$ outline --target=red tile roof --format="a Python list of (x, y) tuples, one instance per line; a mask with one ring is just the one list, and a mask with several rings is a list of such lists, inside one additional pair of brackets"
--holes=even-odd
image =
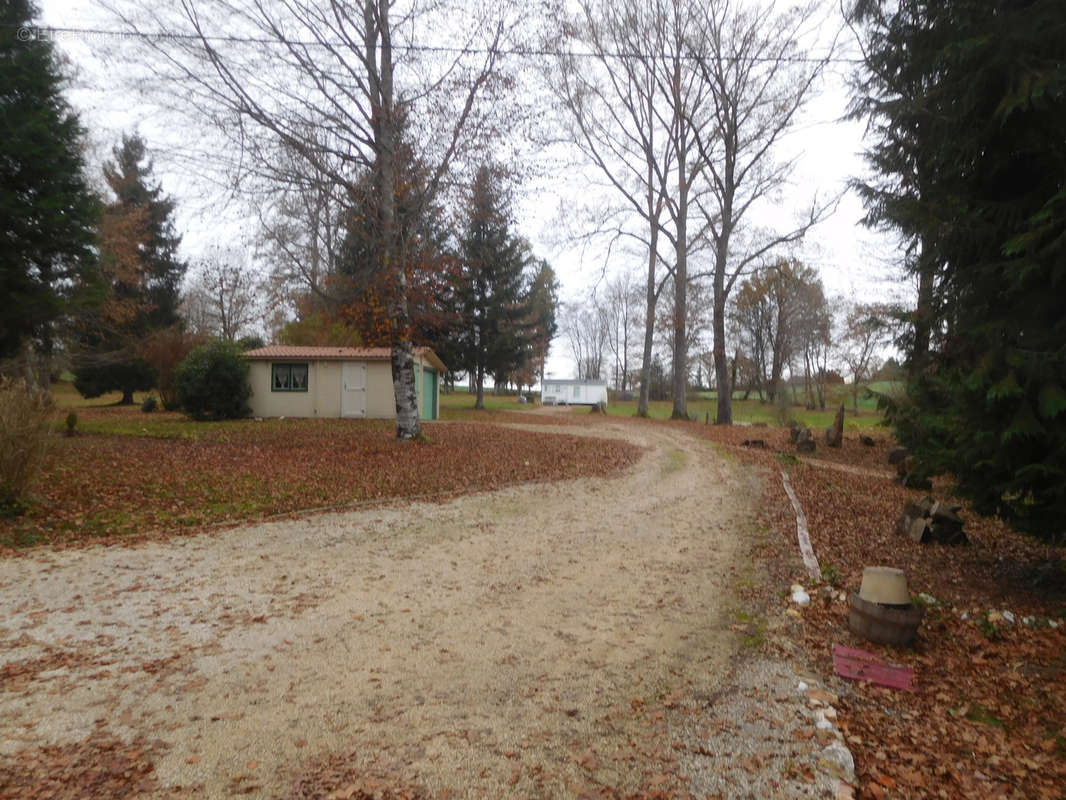
[[(363, 347), (359, 348), (270, 345), (265, 347), (247, 351), (243, 355), (250, 360), (362, 360), (391, 360), (391, 349), (387, 347)], [(445, 369), (443, 363), (429, 347), (414, 347), (415, 356), (421, 356), (431, 363), (435, 363), (438, 369)]]
[(245, 357), (251, 359), (301, 359), (324, 360), (350, 359), (368, 360), (389, 359), (391, 355), (390, 349), (382, 347), (373, 348), (325, 347), (270, 345), (245, 352)]

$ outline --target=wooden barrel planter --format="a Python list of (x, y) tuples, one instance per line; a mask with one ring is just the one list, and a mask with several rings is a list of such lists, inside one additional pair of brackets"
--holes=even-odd
[(875, 643), (901, 647), (910, 645), (924, 616), (924, 608), (912, 605), (902, 606), (894, 606), (863, 600), (858, 593), (852, 593), (849, 616), (849, 629), (855, 634)]

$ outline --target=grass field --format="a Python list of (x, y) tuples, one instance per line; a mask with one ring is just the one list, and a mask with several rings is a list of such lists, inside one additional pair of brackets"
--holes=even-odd
[[(808, 427), (816, 428), (825, 427), (833, 421), (836, 407), (843, 399), (847, 408), (845, 427), (849, 429), (867, 428), (879, 424), (882, 418), (873, 398), (860, 399), (858, 416), (852, 412), (850, 395), (836, 399), (823, 411), (809, 411), (802, 406), (789, 406), (785, 420), (781, 420), (779, 406), (768, 402), (760, 403), (758, 399), (741, 400), (742, 394), (738, 392), (733, 401), (734, 420), (740, 422), (782, 425), (790, 418)], [(475, 397), (464, 390), (457, 390), (451, 393), (441, 395), (441, 418), (449, 420), (475, 420), (489, 415), (474, 410)], [(716, 393), (706, 392), (688, 402), (688, 414), (698, 422), (713, 421), (717, 411)], [(537, 406), (534, 404), (519, 404), (515, 396), (498, 396), (485, 392), (484, 403), (487, 412), (513, 411), (525, 412)], [(637, 401), (613, 401), (608, 407), (608, 414), (615, 416), (636, 416)], [(672, 412), (672, 401), (652, 401), (649, 405), (649, 413), (652, 419), (669, 419)], [(571, 413), (580, 414), (589, 412), (587, 406), (574, 406)]]
[[(457, 387), (454, 391), (447, 393), (442, 392), (440, 396), (440, 419), (445, 420), (475, 420), (483, 413), (474, 409), (476, 397), (462, 388)], [(512, 395), (495, 395), (486, 390), (483, 398), (485, 411), (491, 412), (510, 411), (527, 411), (536, 407), (536, 404), (520, 404), (516, 396)]]
[(87, 399), (80, 396), (70, 383), (60, 382), (52, 385), (52, 393), (59, 413), (60, 427), (69, 411), (73, 411), (77, 416), (76, 429), (79, 433), (194, 440), (223, 437), (227, 431), (238, 431), (247, 425), (247, 421), (236, 420), (215, 422), (194, 422), (181, 413), (160, 411), (145, 413), (140, 410), (141, 402), (150, 393), (135, 393), (135, 403), (131, 406), (118, 405), (122, 393), (110, 393), (94, 399)]
[[(592, 440), (549, 437), (468, 423), (530, 421), (580, 426), (588, 417), (588, 406), (574, 406), (559, 416), (529, 415), (537, 404), (520, 404), (514, 395), (485, 394), (485, 412), (472, 409), (476, 398), (464, 390), (441, 395), (441, 418), (459, 424), (427, 425), (427, 445), (415, 448), (396, 441), (394, 422), (387, 420), (272, 419), (195, 422), (176, 412), (142, 412), (140, 393), (132, 406), (119, 406), (117, 393), (86, 401), (66, 382), (53, 386), (57, 425), (47, 461), (24, 516), (0, 521), (0, 548), (160, 530), (174, 530), (387, 498), (483, 489), (533, 479), (570, 477), (578, 473), (582, 452), (609, 470), (632, 459), (632, 452), (606, 452), (615, 446)], [(735, 421), (781, 425), (781, 409), (774, 404), (734, 400)], [(813, 412), (798, 406), (786, 409), (794, 419), (817, 430), (831, 423), (833, 411)], [(689, 415), (701, 422), (714, 419), (716, 399), (697, 397), (689, 402)], [(845, 427), (850, 430), (876, 425), (881, 418), (877, 411), (861, 408), (858, 416), (849, 413)], [(611, 403), (608, 413), (620, 417), (635, 415), (636, 401)], [(660, 401), (650, 405), (652, 419), (669, 419), (672, 403)], [(70, 411), (77, 413), (76, 437), (63, 436), (64, 420)]]
[[(122, 396), (120, 392), (109, 393), (96, 398), (88, 399), (81, 396), (74, 387), (73, 383), (68, 381), (60, 381), (52, 384), (51, 389), (53, 397), (58, 408), (64, 409), (72, 409), (76, 411), (81, 408), (99, 408), (116, 406)], [(151, 392), (138, 392), (134, 394), (135, 404), (137, 408)]]
[[(193, 423), (179, 414), (160, 412), (145, 414), (138, 410), (144, 394), (136, 394), (134, 408), (116, 406), (122, 395), (114, 393), (90, 400), (81, 397), (68, 382), (53, 385), (53, 394), (58, 408), (79, 413), (78, 430), (89, 433), (195, 439), (242, 424), (237, 422)], [(789, 418), (814, 429), (827, 426), (832, 422), (836, 407), (842, 400), (846, 407), (845, 428), (858, 429), (880, 424), (882, 416), (876, 407), (876, 398), (860, 393), (858, 416), (852, 410), (852, 397), (845, 386), (831, 387), (825, 411), (810, 411), (801, 405), (789, 406), (785, 420), (781, 420), (781, 410), (776, 404), (759, 401), (755, 396), (743, 401), (741, 392), (736, 393), (733, 401), (734, 421), (780, 425)], [(538, 406), (534, 403), (520, 404), (515, 395), (496, 395), (487, 390), (484, 397), (485, 412), (474, 411), (475, 396), (458, 386), (454, 391), (440, 395), (440, 419), (455, 421), (475, 421), (493, 416), (492, 412), (527, 412)], [(704, 392), (688, 402), (688, 414), (698, 422), (714, 421), (717, 410), (716, 392)], [(615, 416), (635, 416), (637, 403), (633, 401), (612, 401), (607, 412)], [(672, 411), (671, 401), (653, 401), (648, 408), (652, 419), (668, 419)], [(874, 391), (891, 392), (897, 386), (889, 382), (871, 384)], [(587, 413), (587, 407), (577, 406), (572, 413)]]
[[(858, 406), (860, 411), (877, 411), (877, 399), (865, 389), (878, 393), (885, 394), (893, 394), (902, 390), (902, 384), (894, 381), (876, 381), (860, 388), (858, 399)], [(852, 409), (854, 402), (850, 386), (839, 384), (827, 386), (826, 404), (835, 408), (840, 402), (844, 402), (848, 411)], [(711, 400), (716, 399), (718, 393), (714, 391), (699, 392), (700, 398)], [(734, 402), (744, 396), (744, 392), (734, 392)], [(802, 396), (802, 391), (796, 391), (794, 400), (798, 403)], [(751, 393), (748, 399), (758, 399), (757, 393)]]
[[(780, 407), (769, 402), (761, 403), (756, 399), (743, 400), (733, 399), (733, 418), (735, 422), (752, 423), (763, 423), (773, 426), (786, 424), (789, 419), (794, 419), (801, 424), (816, 429), (829, 425), (834, 419), (835, 407), (829, 405), (825, 411), (811, 411), (802, 406), (789, 406), (783, 420)], [(717, 411), (717, 400), (713, 398), (690, 399), (687, 406), (689, 416), (699, 422), (714, 422)], [(857, 416), (847, 407), (845, 429), (865, 428), (879, 424), (883, 416), (875, 410), (864, 409), (860, 403), (860, 411)], [(673, 409), (672, 401), (654, 401), (649, 403), (649, 415), (655, 419), (669, 419)], [(635, 400), (611, 403), (608, 407), (608, 414), (619, 416), (635, 416), (637, 404)]]

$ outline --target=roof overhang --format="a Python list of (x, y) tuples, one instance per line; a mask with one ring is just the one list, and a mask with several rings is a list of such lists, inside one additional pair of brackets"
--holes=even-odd
[[(246, 359), (254, 361), (291, 361), (295, 360), (314, 361), (390, 361), (392, 353), (391, 348), (310, 347), (279, 345), (273, 345), (248, 351), (243, 354)], [(447, 372), (447, 367), (430, 347), (415, 347), (414, 355), (440, 372)]]

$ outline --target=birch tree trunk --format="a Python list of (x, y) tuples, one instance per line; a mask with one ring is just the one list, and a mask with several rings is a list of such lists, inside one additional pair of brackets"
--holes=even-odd
[(648, 273), (646, 287), (646, 300), (644, 338), (640, 376), (640, 386), (637, 413), (638, 417), (648, 417), (650, 382), (650, 371), (653, 347), (656, 303), (657, 305), (656, 276), (657, 258), (656, 247), (658, 236), (657, 226), (651, 228), (648, 258)]

